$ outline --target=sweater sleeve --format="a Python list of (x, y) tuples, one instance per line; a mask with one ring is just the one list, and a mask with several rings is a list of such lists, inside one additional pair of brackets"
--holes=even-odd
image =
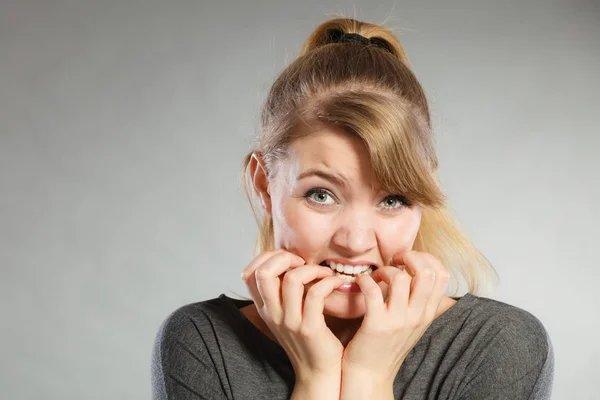
[(169, 315), (162, 323), (156, 336), (152, 353), (151, 374), (153, 400), (223, 400), (227, 399), (222, 383), (210, 354), (206, 347), (198, 325), (199, 321), (188, 315), (183, 307)]
[(479, 358), (474, 364), (475, 371), (470, 376), (458, 398), (462, 400), (492, 400), (515, 399), (544, 400), (551, 399), (551, 395), (554, 373), (554, 355), (552, 342), (541, 322), (531, 314), (524, 312), (519, 319), (514, 319), (502, 327), (487, 343), (486, 347), (482, 350)]

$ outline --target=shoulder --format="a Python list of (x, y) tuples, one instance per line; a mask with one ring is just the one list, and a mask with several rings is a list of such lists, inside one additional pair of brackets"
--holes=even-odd
[(226, 308), (221, 304), (224, 300), (220, 298), (215, 298), (209, 300), (180, 306), (166, 316), (160, 325), (156, 334), (152, 351), (151, 374), (152, 380), (153, 398), (162, 399), (175, 397), (182, 398), (179, 392), (216, 393), (214, 398), (219, 398), (222, 388), (220, 376), (221, 366), (216, 363), (213, 354), (219, 350), (219, 345), (211, 328), (218, 316), (225, 312)]
[(222, 307), (222, 301), (220, 297), (216, 297), (210, 299), (179, 306), (169, 313), (166, 316), (163, 320), (161, 326), (168, 327), (175, 326), (179, 326), (183, 321), (191, 319), (201, 319), (206, 318), (207, 313), (220, 307)]
[(510, 343), (518, 348), (533, 350), (537, 350), (544, 353), (548, 352), (552, 345), (547, 331), (544, 325), (537, 317), (530, 312), (520, 307), (497, 300), (485, 297), (473, 296), (475, 298), (470, 309), (470, 318), (476, 325), (480, 325), (481, 334), (491, 334), (494, 336), (498, 336), (496, 340), (501, 341), (505, 344)]
[(160, 346), (163, 351), (168, 350), (171, 345), (178, 343), (197, 343), (197, 339), (211, 332), (210, 327), (226, 315), (227, 310), (224, 298), (221, 296), (199, 302), (191, 303), (180, 306), (168, 314), (161, 323), (156, 334), (155, 342), (155, 346)]
[(519, 307), (489, 298), (473, 296), (473, 301), (463, 327), (471, 336), (470, 352), (473, 358), (472, 369), (469, 373), (473, 379), (470, 385), (493, 388), (497, 390), (517, 390), (517, 386), (523, 390), (519, 395), (534, 394), (531, 398), (545, 398), (551, 389), (554, 366), (554, 354), (551, 339), (544, 325), (535, 315)]

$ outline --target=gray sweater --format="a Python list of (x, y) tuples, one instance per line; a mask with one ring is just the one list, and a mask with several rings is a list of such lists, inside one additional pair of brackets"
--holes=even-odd
[[(447, 399), (481, 400), (486, 399), (550, 399), (554, 372), (554, 359), (552, 343), (542, 323), (529, 312), (499, 301), (467, 293), (442, 315), (435, 319), (404, 361), (394, 382), (394, 398), (407, 400), (418, 399), (442, 400)], [(238, 310), (251, 302), (230, 298), (223, 294), (216, 298), (183, 306), (171, 313), (160, 326), (154, 345), (151, 370), (153, 398), (158, 400), (169, 399), (185, 400), (198, 399), (220, 400), (225, 399), (290, 399), (295, 379), (293, 369), (283, 348), (268, 338)]]

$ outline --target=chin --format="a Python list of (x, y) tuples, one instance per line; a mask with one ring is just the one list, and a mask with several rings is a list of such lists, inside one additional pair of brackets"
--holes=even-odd
[(364, 302), (364, 295), (360, 292), (340, 292), (334, 291), (325, 299), (324, 306), (324, 314), (333, 317), (341, 319), (354, 319), (364, 317), (366, 310)]
[[(365, 317), (366, 309), (364, 296), (362, 292), (342, 292), (334, 290), (332, 293), (325, 298), (324, 303), (323, 314), (332, 317), (342, 319), (355, 319)], [(385, 302), (387, 298), (387, 286), (383, 283), (378, 283), (383, 292), (384, 300)], [(308, 289), (313, 285), (311, 284), (305, 286), (305, 296)]]

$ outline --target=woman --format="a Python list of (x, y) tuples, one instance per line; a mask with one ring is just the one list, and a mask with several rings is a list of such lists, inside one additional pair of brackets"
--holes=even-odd
[[(527, 311), (478, 295), (481, 283), (495, 271), (453, 222), (435, 175), (438, 166), (426, 98), (395, 35), (384, 27), (350, 19), (336, 19), (323, 22), (309, 37), (297, 59), (285, 69), (272, 86), (262, 112), (261, 133), (255, 148), (244, 160), (244, 176), (248, 178), (263, 211), (257, 255), (241, 273), (253, 300), (238, 300), (224, 296), (184, 306), (173, 312), (163, 323), (156, 338), (152, 370), (154, 399), (541, 399), (550, 398), (554, 360), (551, 342), (541, 322)], [(463, 297), (446, 296), (450, 278), (464, 277), (469, 289)]]

